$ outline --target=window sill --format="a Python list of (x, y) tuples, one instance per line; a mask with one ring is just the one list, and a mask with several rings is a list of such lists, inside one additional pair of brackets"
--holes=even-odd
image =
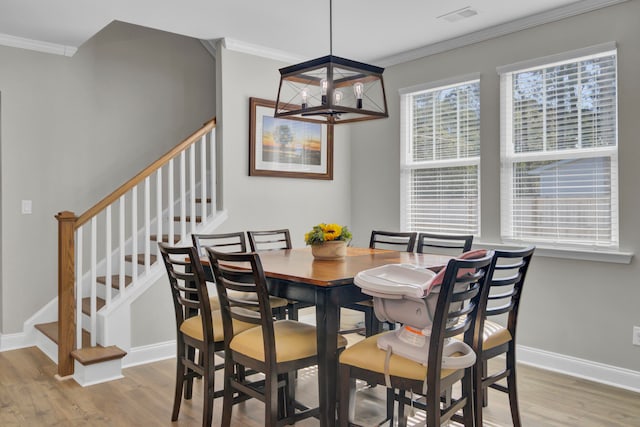
[[(536, 245), (535, 256), (553, 258), (568, 259), (601, 262), (623, 264), (630, 264), (632, 258), (634, 254), (629, 252), (611, 251), (603, 249), (598, 251), (594, 249), (590, 250), (566, 249), (557, 248), (540, 245)], [(474, 242), (474, 248), (499, 249), (508, 249), (521, 248), (525, 245), (517, 245), (500, 243), (500, 244), (484, 242)]]

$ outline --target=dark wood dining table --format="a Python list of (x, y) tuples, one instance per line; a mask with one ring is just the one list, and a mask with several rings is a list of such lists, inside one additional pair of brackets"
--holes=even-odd
[(336, 422), (337, 358), (337, 336), (339, 328), (340, 307), (369, 299), (354, 283), (354, 277), (360, 271), (388, 264), (403, 263), (428, 267), (446, 264), (451, 257), (436, 255), (410, 253), (376, 249), (348, 247), (346, 257), (340, 260), (314, 260), (310, 248), (306, 248), (260, 252), (260, 257), (265, 274), (269, 280), (270, 293), (276, 296), (308, 303), (315, 305), (317, 334), (320, 426), (334, 426)]

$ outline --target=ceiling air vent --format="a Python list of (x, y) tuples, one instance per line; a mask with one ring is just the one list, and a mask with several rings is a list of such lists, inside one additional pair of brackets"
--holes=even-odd
[(478, 14), (478, 12), (469, 6), (463, 8), (441, 15), (436, 18), (439, 19), (443, 19), (449, 22), (455, 22), (467, 18), (474, 16)]

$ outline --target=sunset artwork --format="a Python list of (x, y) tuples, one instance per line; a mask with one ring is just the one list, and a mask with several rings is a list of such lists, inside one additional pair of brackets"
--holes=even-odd
[(301, 121), (276, 118), (264, 115), (262, 126), (262, 162), (275, 162), (285, 164), (314, 165), (321, 165), (322, 129), (320, 124)]

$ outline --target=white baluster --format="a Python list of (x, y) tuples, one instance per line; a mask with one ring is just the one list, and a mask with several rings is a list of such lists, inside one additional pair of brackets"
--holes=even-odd
[(91, 269), (90, 278), (90, 323), (91, 344), (92, 348), (96, 346), (96, 313), (97, 303), (96, 299), (97, 283), (97, 274), (96, 270), (97, 258), (97, 221), (95, 216), (91, 219), (90, 256), (90, 271)]
[(215, 214), (217, 207), (217, 194), (216, 172), (217, 168), (216, 159), (216, 132), (214, 127), (211, 131), (209, 139), (210, 145), (209, 149), (210, 155), (210, 159), (209, 172), (211, 184), (210, 185), (211, 202), (212, 214), (216, 215)]
[(180, 218), (180, 236), (183, 241), (186, 237), (186, 164), (185, 166), (186, 160), (185, 151), (182, 151), (180, 155), (180, 197), (180, 205), (181, 209)]
[(132, 259), (131, 263), (132, 265), (132, 279), (134, 282), (137, 280), (138, 272), (138, 266), (137, 262), (138, 258), (138, 241), (137, 218), (137, 185), (131, 189), (132, 194), (131, 211), (132, 227), (131, 225), (132, 243), (132, 253), (131, 255)]
[(190, 183), (189, 187), (190, 199), (190, 206), (191, 228), (191, 233), (195, 233), (196, 229), (196, 218), (197, 214), (196, 209), (196, 181), (195, 177), (196, 171), (195, 165), (196, 163), (195, 158), (195, 154), (196, 150), (194, 145), (188, 148), (189, 154), (189, 173)]
[[(156, 175), (156, 221), (157, 225), (156, 227), (157, 237), (156, 241), (161, 242), (163, 237), (162, 210), (162, 192), (163, 188), (162, 183), (162, 168), (158, 168)], [(159, 246), (157, 246), (156, 254), (158, 258), (160, 257)], [(167, 242), (171, 245), (172, 243)]]
[(144, 183), (144, 222), (145, 226), (144, 235), (144, 260), (145, 272), (148, 273), (150, 266), (150, 249), (151, 229), (150, 220), (151, 222), (150, 203), (150, 177), (146, 177)]
[(206, 173), (207, 167), (206, 162), (207, 164), (206, 150), (207, 146), (206, 141), (206, 134), (202, 136), (200, 143), (200, 155), (201, 165), (200, 169), (201, 197), (201, 216), (204, 222), (207, 217), (207, 180)]
[(125, 199), (124, 195), (119, 198), (119, 282), (118, 280), (120, 297), (124, 296), (125, 282), (125, 256), (126, 252), (125, 243), (125, 230), (126, 222)]
[(105, 251), (106, 255), (106, 269), (105, 273), (106, 285), (106, 305), (110, 304), (112, 296), (112, 243), (111, 239), (112, 227), (112, 221), (111, 204), (106, 209), (105, 227), (106, 241), (106, 247)]
[(168, 240), (172, 245), (174, 242), (174, 230), (175, 226), (174, 217), (175, 216), (174, 209), (175, 202), (174, 191), (174, 159), (169, 160), (169, 169), (167, 182), (168, 188), (168, 208), (169, 206), (168, 215), (168, 228), (169, 226), (168, 235)]
[(76, 264), (75, 279), (76, 301), (76, 348), (82, 348), (82, 309), (81, 311), (83, 294), (82, 282), (83, 260), (83, 225), (76, 230)]

